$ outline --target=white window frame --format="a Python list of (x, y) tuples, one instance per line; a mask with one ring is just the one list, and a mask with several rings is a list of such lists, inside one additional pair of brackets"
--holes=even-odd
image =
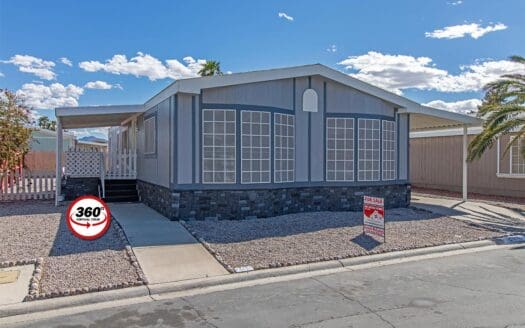
[[(381, 172), (381, 176), (383, 181), (393, 181), (397, 179), (397, 126), (396, 121), (382, 120), (381, 125), (381, 149), (382, 155)], [(393, 127), (393, 140), (385, 140), (385, 124), (391, 124)], [(385, 164), (389, 162), (393, 163), (393, 169), (385, 170)], [(392, 142), (393, 146), (393, 149), (386, 149), (385, 144), (387, 142)], [(385, 159), (388, 152), (392, 153), (392, 159)], [(389, 178), (385, 178), (385, 173), (392, 173), (393, 175)]]
[[(144, 120), (144, 154), (147, 155), (152, 155), (156, 154), (157, 150), (157, 134), (156, 127), (156, 114), (145, 119)], [(153, 137), (152, 149), (148, 149), (148, 129), (152, 129), (152, 139)], [(148, 123), (152, 124), (153, 125), (148, 128)], [(149, 122), (151, 121), (152, 123)]]
[[(497, 177), (502, 178), (512, 178), (525, 179), (525, 173), (513, 173), (512, 170), (513, 148), (517, 146), (511, 146), (509, 150), (509, 173), (501, 173), (500, 170), (501, 153), (500, 149), (501, 147), (500, 142), (501, 144), (500, 138), (498, 138), (497, 143), (497, 174), (496, 172)], [(524, 138), (518, 141), (517, 149), (518, 148), (519, 150), (520, 143), (525, 142), (525, 138)], [(510, 137), (513, 138), (513, 136)]]
[[(348, 117), (327, 117), (325, 125), (326, 134), (325, 157), (325, 176), (327, 182), (353, 182), (355, 178), (355, 119)], [(347, 137), (340, 140), (337, 137), (337, 121), (340, 120), (347, 121), (351, 121), (352, 128), (351, 143), (352, 160), (346, 160), (346, 146), (348, 141)], [(337, 165), (338, 160), (337, 153), (339, 151), (343, 151), (343, 159), (338, 161), (343, 161), (343, 179), (337, 179), (337, 172), (338, 174)], [(333, 150), (334, 152), (334, 170), (333, 168), (334, 178), (329, 180), (329, 172), (328, 163), (330, 161), (329, 156), (329, 151)], [(329, 136), (329, 128), (328, 124), (329, 120), (334, 120), (334, 132), (335, 134), (333, 139), (334, 143), (334, 149), (329, 148), (330, 137)], [(352, 162), (351, 169), (350, 179), (346, 179), (346, 174), (348, 170), (345, 169), (347, 162)], [(337, 141), (343, 141), (344, 145), (343, 149), (339, 150), (337, 147)], [(347, 128), (345, 122), (345, 133)]]
[[(358, 157), (358, 170), (357, 174), (359, 182), (364, 182), (381, 181), (381, 119), (358, 118), (357, 128), (358, 130), (357, 137), (358, 135), (358, 145), (357, 149)], [(364, 170), (361, 167), (361, 141), (360, 132), (361, 128), (359, 123), (363, 121), (373, 121), (377, 122), (378, 127), (379, 135), (377, 139), (369, 139), (373, 142), (377, 140), (378, 146), (377, 153), (378, 151), (378, 156), (377, 161), (378, 165), (377, 172), (377, 179), (361, 179), (359, 174), (363, 171), (376, 171), (374, 170)], [(363, 159), (370, 161), (376, 161), (373, 159), (371, 160), (367, 159)], [(365, 142), (369, 140), (365, 138)], [(369, 149), (364, 148), (368, 151)], [(371, 150), (374, 151), (376, 150)]]
[[(271, 160), (271, 121), (272, 117), (271, 112), (265, 111), (259, 111), (241, 110), (241, 138), (240, 142), (241, 152), (241, 184), (252, 184), (271, 183)], [(258, 113), (261, 115), (268, 115), (268, 131), (267, 135), (263, 135), (261, 130), (258, 135), (254, 135), (249, 131), (244, 131), (244, 115), (250, 115), (250, 121), (246, 124), (249, 124), (251, 130), (254, 124), (259, 124), (261, 129), (263, 124), (262, 121), (262, 117), (260, 122), (255, 122), (251, 120), (254, 113)], [(262, 158), (262, 152), (266, 147), (269, 154), (267, 158), (254, 159), (250, 157), (245, 159), (244, 152), (246, 148), (250, 154), (252, 154), (255, 147), (253, 145), (253, 137), (257, 137), (261, 138), (261, 145), (262, 143), (262, 138), (268, 137), (268, 146), (258, 146)], [(249, 161), (251, 166), (253, 165), (253, 161), (257, 160), (259, 161), (260, 168), (258, 171), (250, 170), (245, 170), (244, 161)], [(250, 137), (250, 146), (245, 147), (243, 143), (244, 137)], [(260, 181), (253, 182), (253, 173), (260, 173)], [(262, 162), (267, 161), (268, 165), (268, 170), (262, 170)], [(250, 181), (245, 181), (244, 178), (245, 173), (249, 173), (250, 177)], [(262, 179), (263, 173), (267, 173), (267, 180)]]
[[(274, 140), (273, 144), (274, 154), (274, 166), (273, 170), (274, 178), (274, 183), (290, 183), (295, 182), (295, 151), (296, 146), (295, 141), (295, 116), (292, 114), (274, 113), (273, 118), (273, 132)], [(277, 145), (276, 138), (278, 137), (277, 132), (277, 119), (278, 115), (287, 116), (287, 122), (289, 117), (293, 118), (292, 119), (292, 125), (293, 132), (291, 136), (286, 133), (286, 137), (292, 137), (292, 157), (290, 158), (286, 157), (286, 161), (288, 166), (288, 161), (292, 160), (292, 167), (290, 171), (289, 169), (285, 170), (279, 170), (281, 174), (281, 180), (277, 182), (277, 172), (278, 174), (277, 165), (277, 161), (283, 161), (282, 152), (281, 153), (280, 159), (277, 159)], [(280, 146), (280, 151), (284, 150), (282, 149), (290, 150), (290, 147), (283, 147), (282, 140)], [(287, 171), (287, 179), (282, 179), (282, 173)], [(292, 175), (292, 179), (290, 181), (288, 178), (288, 173), (291, 171)], [(289, 126), (287, 123), (285, 126)]]
[[(236, 138), (237, 130), (237, 121), (236, 110), (230, 109), (202, 109), (201, 128), (201, 134), (202, 142), (201, 153), (202, 151), (201, 160), (201, 164), (202, 184), (237, 184), (237, 142)], [(233, 181), (215, 181), (215, 173), (220, 171), (215, 171), (214, 167), (211, 171), (205, 170), (205, 160), (209, 160), (211, 159), (205, 157), (205, 144), (204, 139), (206, 133), (204, 128), (205, 122), (205, 112), (209, 112), (215, 113), (214, 114), (218, 111), (223, 111), (225, 116), (224, 123), (227, 123), (226, 118), (226, 112), (234, 112), (234, 130), (233, 134), (234, 138), (234, 159), (233, 157), (234, 167), (233, 174), (234, 178)], [(213, 177), (212, 181), (205, 181), (205, 173), (212, 172)], [(226, 175), (229, 171), (226, 170), (226, 161), (229, 160), (224, 153), (224, 170), (219, 172), (223, 172)], [(231, 146), (226, 146), (226, 125), (225, 125), (223, 134), (225, 139), (224, 150), (226, 153), (226, 148)], [(215, 132), (213, 131), (211, 135), (214, 136)], [(214, 157), (210, 160), (216, 161)]]

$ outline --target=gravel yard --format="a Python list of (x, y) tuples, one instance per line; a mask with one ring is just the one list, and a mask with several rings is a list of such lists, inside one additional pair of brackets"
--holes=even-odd
[(49, 201), (0, 203), (0, 263), (34, 260), (38, 258), (43, 258), (42, 272), (37, 295), (58, 296), (66, 291), (68, 294), (129, 286), (141, 283), (138, 271), (132, 264), (124, 241), (119, 234), (119, 230), (114, 221), (105, 235), (99, 239), (92, 241), (84, 241), (73, 236), (69, 231), (61, 215), (66, 211), (66, 206), (56, 207)]
[(321, 212), (292, 214), (271, 218), (233, 221), (229, 220), (215, 221), (189, 221), (184, 224), (195, 236), (204, 240), (215, 254), (229, 269), (244, 266), (251, 266), (256, 269), (344, 258), (384, 252), (409, 249), (490, 238), (503, 235), (503, 233), (489, 230), (447, 217), (438, 217), (429, 212), (408, 208), (386, 210), (386, 234), (387, 242), (383, 244), (370, 237), (362, 235), (362, 212)]

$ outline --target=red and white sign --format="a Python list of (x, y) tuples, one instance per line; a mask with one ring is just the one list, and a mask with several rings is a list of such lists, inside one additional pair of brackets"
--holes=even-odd
[(109, 228), (111, 216), (109, 209), (105, 202), (99, 198), (94, 196), (83, 196), (74, 200), (70, 205), (66, 213), (66, 217), (67, 225), (71, 232), (77, 237), (86, 240), (93, 240), (99, 238), (104, 235)]
[(384, 199), (375, 197), (364, 196), (363, 205), (363, 230), (365, 234), (376, 235), (385, 238), (385, 231), (384, 208)]

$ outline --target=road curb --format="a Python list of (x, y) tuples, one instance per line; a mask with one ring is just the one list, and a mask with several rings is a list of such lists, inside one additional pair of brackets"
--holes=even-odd
[(67, 307), (80, 306), (91, 304), (118, 300), (145, 296), (149, 296), (149, 289), (145, 286), (139, 286), (137, 287), (133, 287), (121, 289), (105, 291), (93, 293), (77, 295), (66, 297), (55, 298), (25, 302), (1, 306), (0, 307), (0, 318), (37, 312), (47, 311), (59, 309)]
[(268, 278), (335, 269), (350, 269), (355, 266), (386, 261), (454, 251), (486, 247), (497, 245), (493, 240), (477, 241), (451, 244), (378, 254), (345, 259), (311, 263), (277, 268), (268, 269), (204, 278), (175, 282), (148, 285), (72, 296), (33, 301), (0, 306), (0, 318), (77, 306), (147, 296), (159, 295), (190, 290)]

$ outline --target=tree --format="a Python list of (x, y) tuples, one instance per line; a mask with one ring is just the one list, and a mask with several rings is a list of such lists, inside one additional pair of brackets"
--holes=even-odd
[[(504, 75), (498, 80), (488, 84), (484, 88), (486, 93), (481, 106), (479, 107), (478, 116), (484, 119), (483, 129), (481, 133), (477, 135), (469, 145), (469, 149), (468, 160), (471, 161), (480, 157), (487, 149), (491, 148), (498, 138), (504, 135), (512, 135), (511, 140), (505, 149), (505, 153), (521, 138), (525, 137), (525, 58), (518, 56), (511, 56), (510, 60), (517, 63), (523, 64), (524, 74), (510, 74)], [(521, 150), (521, 154), (525, 159), (525, 143)]]
[(223, 75), (223, 74), (220, 68), (220, 62), (211, 60), (207, 60), (202, 66), (198, 73), (202, 76), (206, 76)]
[(38, 118), (38, 125), (40, 128), (55, 131), (56, 129), (56, 121), (52, 121), (46, 116), (42, 116)]
[(28, 127), (30, 122), (29, 113), (29, 109), (20, 103), (20, 99), (13, 93), (7, 90), (0, 89), (0, 171), (5, 170), (11, 170), (17, 168), (23, 161), (24, 156), (29, 149), (29, 142), (31, 135), (31, 129)]

